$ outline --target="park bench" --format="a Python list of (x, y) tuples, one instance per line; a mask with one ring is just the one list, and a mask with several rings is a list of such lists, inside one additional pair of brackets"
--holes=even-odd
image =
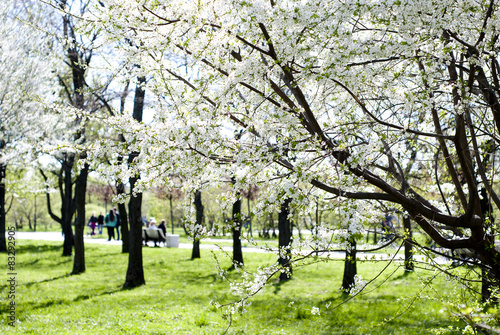
[(166, 243), (166, 239), (164, 235), (162, 230), (158, 229), (143, 229), (142, 238), (146, 246), (149, 241), (153, 241), (155, 246), (157, 246), (157, 243), (160, 242)]
[(179, 235), (175, 234), (170, 234), (164, 235), (162, 229), (142, 229), (142, 239), (146, 246), (148, 241), (153, 241), (156, 247), (158, 242), (163, 242), (166, 247), (170, 247), (179, 248)]

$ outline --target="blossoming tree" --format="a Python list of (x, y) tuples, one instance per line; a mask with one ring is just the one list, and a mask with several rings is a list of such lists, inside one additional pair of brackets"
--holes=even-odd
[(45, 114), (43, 109), (37, 102), (44, 94), (49, 100), (52, 93), (53, 78), (50, 71), (53, 60), (44, 50), (48, 41), (47, 34), (25, 24), (27, 21), (34, 22), (43, 22), (51, 19), (42, 15), (37, 11), (32, 10), (37, 5), (30, 1), (19, 2), (7, 0), (0, 4), (0, 18), (2, 22), (0, 29), (0, 69), (2, 73), (0, 80), (0, 251), (6, 251), (5, 234), (6, 229), (5, 214), (5, 194), (6, 190), (5, 181), (8, 166), (26, 166), (33, 157), (29, 155), (32, 147), (37, 140), (54, 125), (56, 119)]
[[(225, 176), (235, 176), (234, 190), (220, 199), (222, 208), (229, 209), (238, 191), (253, 185), (267, 185), (264, 198), (252, 211), (257, 215), (270, 208), (279, 209), (284, 199), (291, 199), (293, 209), (306, 206), (312, 194), (337, 198), (345, 231), (355, 236), (363, 231), (363, 223), (378, 215), (365, 200), (389, 202), (409, 215), (431, 239), (445, 249), (466, 249), (472, 253), (483, 270), (484, 284), (498, 286), (500, 281), (500, 252), (494, 245), (495, 227), (492, 212), (500, 206), (500, 199), (495, 189), (497, 178), (496, 149), (500, 141), (500, 85), (498, 57), (499, 8), (495, 2), (455, 1), (347, 1), (327, 0), (305, 1), (211, 1), (105, 0), (86, 17), (112, 42), (128, 40), (120, 49), (124, 61), (140, 65), (134, 75), (150, 76), (147, 87), (157, 97), (154, 122), (149, 125), (138, 124), (129, 118), (108, 119), (110, 125), (128, 134), (128, 140), (142, 152), (137, 156), (143, 177), (138, 188), (170, 183), (164, 175), (179, 170), (191, 190), (203, 189), (200, 179), (217, 185)], [(95, 144), (93, 156), (111, 146), (103, 141)], [(414, 160), (410, 170), (401, 168)], [(125, 169), (116, 173), (131, 173)]]

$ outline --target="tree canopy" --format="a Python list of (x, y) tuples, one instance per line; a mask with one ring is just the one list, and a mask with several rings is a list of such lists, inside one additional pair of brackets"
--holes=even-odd
[[(498, 283), (500, 254), (492, 245), (493, 227), (492, 212), (500, 203), (495, 187), (496, 180), (495, 153), (499, 142), (500, 118), (498, 64), (498, 6), (495, 2), (401, 1), (202, 1), (196, 2), (110, 1), (98, 5), (86, 19), (104, 32), (108, 42), (116, 44), (124, 62), (137, 65), (134, 73), (148, 78), (146, 86), (156, 97), (154, 123), (139, 125), (126, 116), (109, 120), (109, 124), (128, 134), (131, 145), (141, 149), (135, 166), (143, 172), (142, 186), (167, 182), (160, 177), (172, 171), (180, 172), (193, 190), (207, 183), (235, 176), (233, 192), (225, 198), (227, 206), (234, 201), (236, 192), (255, 184), (268, 184), (266, 199), (254, 208), (256, 215), (272, 204), (276, 209), (283, 200), (291, 198), (296, 208), (307, 205), (311, 194), (350, 199), (342, 208), (349, 233), (357, 233), (371, 216), (381, 216), (360, 200), (391, 202), (410, 216), (440, 246), (451, 249), (468, 248), (476, 253), (483, 266)], [(101, 142), (93, 152), (97, 156), (107, 144)]]

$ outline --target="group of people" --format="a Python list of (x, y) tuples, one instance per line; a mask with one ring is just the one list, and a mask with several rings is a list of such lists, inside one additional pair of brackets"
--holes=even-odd
[[(102, 235), (103, 228), (106, 227), (108, 234), (108, 241), (112, 240), (110, 239), (120, 240), (121, 224), (120, 215), (115, 206), (105, 217), (101, 211), (99, 216), (96, 216), (95, 210), (89, 220), (88, 224), (91, 229), (91, 236), (96, 235), (95, 229), (98, 228), (98, 234)], [(116, 238), (115, 235), (115, 229), (116, 231)]]
[[(90, 235), (93, 236), (97, 234), (102, 235), (104, 226), (107, 228), (108, 236), (108, 241), (112, 240), (110, 239), (120, 240), (121, 226), (121, 222), (120, 215), (115, 206), (105, 217), (101, 211), (99, 216), (96, 216), (96, 212), (94, 211), (88, 222), (88, 226), (92, 229)], [(148, 222), (144, 216), (143, 218), (143, 226), (150, 229), (158, 229), (162, 230), (164, 235), (166, 235), (167, 228), (166, 227), (166, 220), (162, 220), (160, 224), (157, 226), (157, 222), (153, 216)], [(114, 236), (116, 231), (116, 237)]]
[(146, 228), (151, 229), (158, 229), (162, 230), (164, 235), (166, 235), (166, 220), (162, 220), (160, 224), (157, 226), (156, 227), (157, 222), (155, 218), (153, 217), (151, 217), (149, 221), (149, 223), (147, 220), (143, 220), (143, 224)]

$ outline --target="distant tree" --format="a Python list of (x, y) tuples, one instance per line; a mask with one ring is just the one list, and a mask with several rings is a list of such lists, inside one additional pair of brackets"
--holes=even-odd
[[(476, 255), (472, 263), (484, 270), (483, 278), (497, 289), (500, 285), (500, 252), (494, 245), (495, 222), (481, 207), (481, 188), (485, 190), (492, 207), (500, 209), (500, 198), (495, 188), (500, 176), (493, 165), (484, 164), (485, 154), (497, 159), (500, 127), (500, 89), (497, 22), (500, 5), (493, 1), (462, 2), (425, 0), (417, 1), (320, 1), (313, 5), (309, 2), (251, 1), (229, 1), (226, 6), (215, 6), (209, 1), (183, 2), (177, 6), (164, 6), (155, 1), (131, 0), (139, 10), (130, 11), (130, 2), (105, 0), (112, 5), (97, 13), (96, 24), (112, 40), (128, 39), (145, 47), (139, 50), (125, 46), (121, 50), (124, 59), (135, 61), (153, 76), (152, 90), (160, 102), (155, 126), (137, 130), (136, 139), (143, 145), (162, 149), (143, 159), (143, 173), (154, 177), (173, 167), (182, 170), (188, 184), (195, 184), (201, 175), (216, 184), (230, 167), (238, 169), (238, 190), (258, 182), (266, 187), (266, 201), (276, 207), (291, 197), (296, 206), (308, 206), (316, 193), (363, 203), (381, 201), (393, 205), (410, 217), (430, 239), (447, 250), (465, 249)], [(354, 219), (343, 201), (338, 204), (348, 222), (343, 222), (351, 234), (357, 234), (375, 213), (374, 205)], [(407, 174), (404, 165), (417, 148), (416, 163)], [(490, 152), (480, 144), (490, 140), (495, 144)], [(267, 215), (263, 199), (256, 213)], [(228, 134), (227, 128), (242, 135), (237, 139)], [(288, 160), (290, 150), (294, 152), (297, 161)]]
[(108, 184), (102, 184), (90, 183), (88, 186), (88, 191), (87, 189), (88, 194), (93, 196), (95, 197), (100, 201), (104, 202), (105, 208), (105, 212), (108, 212), (108, 204), (110, 204), (112, 200), (114, 194), (116, 194), (116, 188), (115, 188)]
[(245, 198), (247, 199), (247, 214), (248, 230), (250, 234), (251, 237), (253, 237), (252, 224), (251, 205), (251, 201), (256, 200), (260, 189), (257, 185), (252, 185), (247, 189), (241, 190), (241, 195)]
[(194, 228), (191, 232), (193, 239), (193, 246), (191, 259), (201, 258), (200, 251), (200, 237), (201, 239), (200, 230), (202, 229), (204, 218), (204, 207), (202, 203), (201, 192), (198, 190), (196, 190), (194, 196), (194, 203), (196, 214), (196, 220)]
[[(230, 223), (233, 239), (232, 267), (235, 268), (244, 264), (243, 259), (242, 247), (241, 238), (241, 233), (243, 226), (241, 210), (241, 198), (240, 193), (236, 193), (236, 200), (233, 204), (232, 209), (232, 219)], [(236, 179), (232, 178), (232, 184), (235, 184), (235, 180)]]
[(291, 212), (290, 206), (292, 199), (287, 198), (281, 205), (280, 211), (278, 216), (279, 242), (279, 251), (278, 262), (282, 267), (283, 269), (280, 273), (279, 277), (280, 281), (286, 281), (291, 277), (292, 273), (292, 263), (291, 265), (292, 254), (291, 250), (292, 246), (292, 239), (291, 224), (289, 216)]
[(175, 227), (174, 212), (173, 201), (181, 199), (183, 196), (183, 194), (181, 190), (177, 188), (174, 188), (170, 189), (166, 187), (160, 187), (154, 187), (153, 191), (156, 197), (163, 200), (168, 200), (169, 202), (169, 207), (171, 226), (172, 234), (174, 234), (174, 225)]
[(49, 39), (47, 32), (39, 31), (26, 24), (29, 20), (33, 25), (50, 22), (51, 18), (38, 4), (28, 0), (24, 1), (7, 0), (0, 2), (0, 42), (1, 46), (0, 57), (0, 120), (0, 252), (6, 252), (6, 243), (5, 239), (6, 225), (7, 188), (6, 187), (7, 169), (9, 165), (25, 166), (33, 157), (29, 154), (38, 139), (53, 126), (51, 118), (45, 115), (44, 110), (37, 102), (40, 96), (47, 98), (52, 96), (53, 75), (51, 71), (54, 58), (47, 51), (47, 46)]

